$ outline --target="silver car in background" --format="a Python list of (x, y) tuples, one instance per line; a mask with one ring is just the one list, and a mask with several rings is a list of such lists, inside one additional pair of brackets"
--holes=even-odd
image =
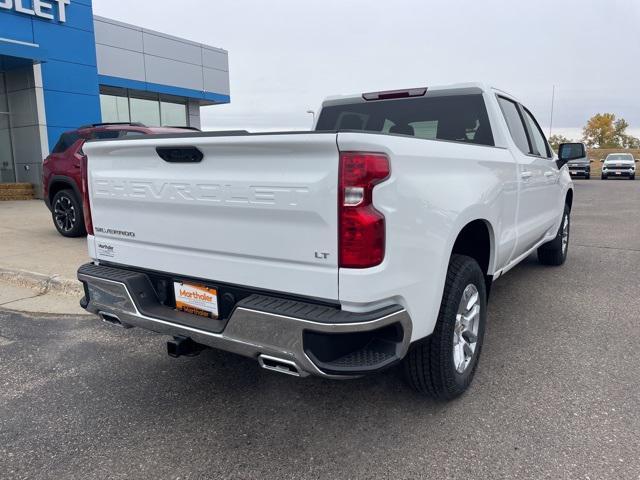
[(582, 177), (586, 179), (590, 179), (591, 172), (590, 161), (587, 155), (587, 149), (585, 144), (584, 148), (585, 156), (568, 162), (567, 167), (568, 165), (569, 172), (572, 178), (578, 177)]

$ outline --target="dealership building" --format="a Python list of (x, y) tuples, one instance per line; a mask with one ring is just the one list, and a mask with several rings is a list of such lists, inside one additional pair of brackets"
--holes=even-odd
[(204, 106), (230, 103), (230, 93), (227, 51), (132, 25), (93, 15), (91, 0), (0, 0), (0, 183), (32, 183), (41, 194), (42, 160), (54, 146), (61, 133), (81, 126), (103, 122), (140, 122), (150, 126), (183, 126), (200, 127), (200, 108)]

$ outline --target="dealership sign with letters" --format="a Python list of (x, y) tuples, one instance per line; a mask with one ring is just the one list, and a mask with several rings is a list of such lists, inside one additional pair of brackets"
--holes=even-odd
[(70, 4), (71, 0), (52, 0), (48, 1), (42, 0), (0, 0), (0, 9), (11, 10), (21, 13), (49, 20), (56, 20), (62, 23), (66, 23), (66, 7)]

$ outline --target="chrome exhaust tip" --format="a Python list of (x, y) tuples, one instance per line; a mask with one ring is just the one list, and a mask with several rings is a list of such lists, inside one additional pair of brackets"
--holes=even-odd
[(121, 328), (130, 328), (132, 327), (121, 322), (118, 316), (114, 314), (102, 311), (101, 310), (98, 314), (102, 320), (102, 321), (111, 325), (117, 326)]
[(269, 370), (284, 374), (299, 377), (303, 376), (302, 375), (299, 368), (296, 363), (290, 360), (283, 359), (262, 354), (258, 355), (258, 362), (263, 369)]

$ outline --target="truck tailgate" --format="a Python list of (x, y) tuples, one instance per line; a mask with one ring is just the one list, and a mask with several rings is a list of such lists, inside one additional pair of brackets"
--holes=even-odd
[[(334, 300), (338, 298), (337, 209), (337, 191), (339, 158), (335, 133), (302, 133), (229, 136), (188, 136), (177, 138), (150, 138), (139, 140), (88, 142), (84, 148), (88, 158), (88, 182), (95, 237), (89, 239), (92, 256), (102, 261), (221, 282)], [(196, 147), (203, 155), (201, 162), (175, 163), (162, 160), (155, 147)]]

